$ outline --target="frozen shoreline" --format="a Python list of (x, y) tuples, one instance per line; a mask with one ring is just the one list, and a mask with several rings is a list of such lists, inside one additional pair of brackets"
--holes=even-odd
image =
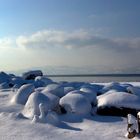
[[(125, 117), (109, 116), (101, 116), (96, 113), (96, 108), (112, 106), (118, 107), (116, 108), (123, 107), (135, 109), (140, 109), (140, 82), (108, 82), (104, 83), (72, 82), (55, 82), (48, 78), (42, 76), (38, 76), (33, 79), (26, 79), (12, 75), (8, 75), (1, 72), (0, 77), (1, 84), (0, 85), (0, 139), (7, 140), (31, 139), (36, 140), (46, 140), (44, 139), (53, 140), (66, 140), (64, 139), (73, 140), (78, 140), (76, 139), (84, 140), (88, 138), (90, 140), (102, 140), (104, 137), (104, 140), (126, 140), (125, 136), (127, 129), (127, 120)], [(56, 105), (61, 105), (65, 110), (67, 114), (62, 113), (62, 110), (56, 111)], [(49, 112), (45, 107), (49, 107), (53, 113)], [(28, 78), (34, 78), (33, 76), (28, 75)], [(34, 109), (38, 109), (35, 112)], [(138, 138), (134, 138), (137, 140)]]

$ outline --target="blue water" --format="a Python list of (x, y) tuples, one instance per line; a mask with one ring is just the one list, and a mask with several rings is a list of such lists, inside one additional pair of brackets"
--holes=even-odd
[(62, 81), (66, 81), (70, 82), (74, 81), (85, 82), (140, 82), (140, 76), (63, 76), (65, 77), (61, 76), (63, 77), (50, 77), (51, 79), (57, 82)]

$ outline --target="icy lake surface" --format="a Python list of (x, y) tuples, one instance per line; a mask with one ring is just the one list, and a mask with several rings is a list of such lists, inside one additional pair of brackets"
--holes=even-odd
[(63, 77), (65, 76), (59, 77), (49, 77), (55, 81), (59, 82), (60, 81), (67, 81), (71, 82), (73, 81), (88, 82), (100, 82), (98, 83), (102, 82), (104, 83), (107, 82), (114, 82), (112, 81), (121, 82), (126, 82), (124, 81), (133, 82), (135, 81), (136, 82), (140, 82), (140, 76), (115, 76), (111, 75), (113, 76), (67, 76)]

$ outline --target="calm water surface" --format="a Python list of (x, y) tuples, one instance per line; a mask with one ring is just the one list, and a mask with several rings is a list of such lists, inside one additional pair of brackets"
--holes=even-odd
[(85, 82), (140, 82), (140, 76), (86, 76), (88, 77), (84, 76), (71, 76), (73, 77), (69, 76), (68, 77), (64, 76), (66, 77), (50, 77), (51, 79), (57, 82), (62, 81), (66, 81), (70, 82), (74, 81)]

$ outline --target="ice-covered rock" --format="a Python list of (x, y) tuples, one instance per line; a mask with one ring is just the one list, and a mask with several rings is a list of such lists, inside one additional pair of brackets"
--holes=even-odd
[(10, 83), (14, 85), (12, 86), (16, 85), (20, 86), (19, 87), (26, 83), (26, 82), (23, 78), (19, 77), (14, 77), (12, 78)]
[(60, 84), (49, 84), (49, 86), (48, 84), (42, 92), (49, 92), (59, 97), (63, 97), (64, 95), (64, 87), (59, 85)]
[(48, 97), (50, 101), (50, 106), (52, 110), (54, 110), (59, 106), (59, 102), (60, 98), (57, 96), (49, 92), (45, 91), (41, 91), (41, 93), (42, 93)]
[(91, 88), (85, 87), (83, 87), (79, 90), (83, 92), (83, 95), (87, 97), (93, 105), (96, 105), (97, 101), (96, 96), (97, 98), (97, 93)]
[(0, 84), (0, 89), (5, 89), (10, 88), (9, 84), (6, 82)]
[(110, 83), (109, 84), (104, 86), (100, 91), (102, 93), (108, 92), (110, 90), (115, 90), (121, 92), (125, 92), (126, 90), (126, 88), (125, 87), (120, 85), (120, 83), (114, 82)]
[(6, 83), (4, 82), (9, 83), (11, 79), (11, 77), (9, 75), (4, 72), (0, 72), (0, 83)]
[(108, 94), (101, 95), (97, 97), (98, 101), (98, 107), (112, 106), (119, 107), (125, 107), (135, 109), (140, 109), (140, 98), (138, 96), (124, 92), (114, 92), (116, 91), (112, 92), (114, 91), (107, 93)]
[(103, 85), (92, 83), (87, 83), (83, 85), (79, 88), (89, 88), (95, 92), (98, 93), (103, 87)]
[(68, 93), (68, 94), (61, 98), (59, 103), (63, 108), (64, 106), (64, 108), (67, 112), (79, 114), (83, 115), (87, 114), (91, 112), (91, 105), (88, 99), (86, 98), (81, 94), (74, 94)]
[(40, 111), (39, 104), (43, 104), (43, 109), (44, 107), (43, 111), (45, 112), (43, 112), (45, 116), (47, 115), (48, 111), (50, 108), (50, 101), (48, 97), (43, 94), (38, 92), (35, 92), (31, 94), (28, 99), (26, 103), (22, 112), (22, 114), (26, 117), (30, 119), (33, 119), (34, 115), (40, 116), (38, 115), (40, 115)]
[(34, 80), (35, 78), (35, 77), (39, 76), (43, 76), (43, 74), (41, 70), (31, 70), (33, 71), (29, 71), (22, 74), (22, 78), (26, 80)]
[(64, 87), (64, 95), (65, 95), (70, 92), (74, 90), (75, 90), (75, 88), (70, 86), (66, 86), (68, 87)]
[(69, 94), (78, 94), (83, 95), (86, 99), (87, 97), (87, 101), (88, 99), (90, 103), (94, 105), (96, 104), (96, 94), (97, 96), (96, 92), (94, 92), (91, 90), (86, 88), (82, 88), (79, 90), (75, 90), (68, 93)]
[(37, 76), (35, 79), (34, 85), (37, 87), (43, 87), (48, 85), (52, 83), (53, 83), (53, 81), (47, 77), (45, 76)]
[(11, 100), (12, 103), (15, 103), (24, 105), (28, 99), (28, 97), (29, 97), (31, 93), (33, 93), (35, 89), (34, 85), (30, 84), (26, 84), (26, 85), (21, 86), (18, 90), (16, 94), (15, 94)]
[(97, 105), (98, 109), (98, 113), (101, 114), (107, 115), (111, 114), (109, 115), (125, 116), (129, 113), (136, 115), (137, 110), (140, 110), (140, 97), (139, 97), (136, 95), (134, 95), (129, 93), (123, 92), (112, 91), (114, 90), (110, 91), (104, 94), (97, 97), (97, 101), (98, 103)]
[(127, 86), (127, 91), (130, 93), (134, 94), (138, 96), (140, 96), (140, 87), (129, 86), (128, 88)]

